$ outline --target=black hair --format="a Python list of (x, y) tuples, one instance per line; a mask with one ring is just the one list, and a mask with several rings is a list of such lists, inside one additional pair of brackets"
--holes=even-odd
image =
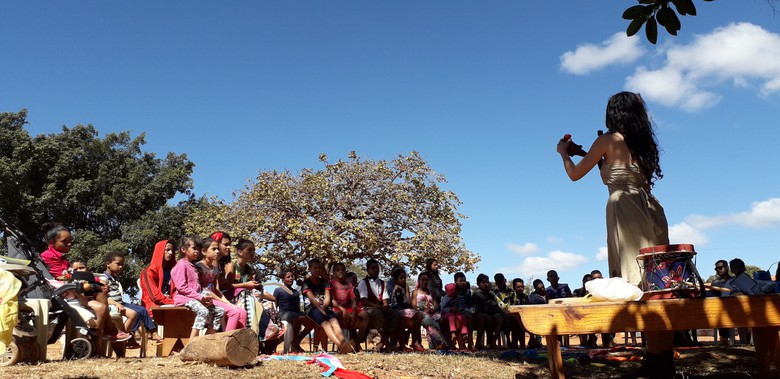
[[(743, 260), (739, 258), (735, 258), (730, 261), (729, 262), (729, 266), (732, 267), (738, 267), (742, 269), (744, 271), (746, 268), (745, 264)], [(733, 268), (732, 271), (734, 271)]]
[(191, 244), (200, 250), (200, 246), (203, 245), (203, 241), (200, 237), (193, 234), (194, 235), (184, 236), (180, 238), (179, 237), (179, 241), (175, 246), (179, 248), (186, 247), (190, 244)]
[(590, 276), (596, 275), (596, 274), (600, 275), (604, 276), (603, 275), (600, 270), (599, 270), (595, 269), (597, 270), (592, 270), (590, 274), (592, 275)]
[(583, 282), (592, 280), (592, 275), (590, 274), (585, 274), (582, 279)]
[(70, 259), (70, 261), (71, 266), (74, 263), (79, 262), (87, 264), (88, 262), (87, 260), (81, 257), (77, 257)]
[(235, 246), (237, 250), (242, 250), (246, 248), (250, 245), (254, 245), (254, 242), (250, 240), (242, 238), (239, 238)]
[(456, 281), (457, 283), (458, 278), (463, 277), (465, 279), (466, 276), (465, 275), (463, 272), (458, 272), (454, 274), (454, 281)]
[(504, 277), (503, 273), (496, 273), (494, 276), (494, 281), (505, 280), (505, 275)]
[(547, 273), (547, 277), (549, 277), (552, 275), (550, 274), (555, 274), (555, 276), (559, 276), (558, 275), (556, 270), (549, 270)]
[(295, 273), (293, 269), (287, 266), (283, 266), (279, 268), (277, 275), (280, 279), (284, 279), (284, 278), (289, 271), (289, 273), (293, 273), (294, 276), (295, 274)]
[(379, 262), (376, 259), (372, 258), (368, 260), (367, 260), (366, 264), (366, 268), (373, 264), (377, 264), (378, 266)]
[(392, 270), (391, 276), (393, 279), (397, 279), (402, 273), (404, 274), (406, 273), (404, 268), (400, 267), (396, 267), (396, 268)]
[(722, 263), (726, 265), (727, 266), (728, 266), (728, 262), (725, 260), (721, 259), (721, 260), (716, 261), (715, 265), (717, 266), (720, 263)]
[(349, 279), (349, 278), (354, 276), (357, 280), (357, 274), (355, 272), (351, 271), (346, 273), (345, 278)]
[(418, 276), (417, 281), (418, 279), (418, 283), (420, 279), (424, 276), (428, 278), (429, 278), (429, 276), (427, 272), (421, 272)]
[(624, 91), (613, 95), (608, 101), (606, 111), (606, 126), (609, 132), (617, 132), (622, 135), (634, 161), (636, 161), (650, 188), (654, 185), (655, 180), (663, 178), (662, 171), (659, 164), (659, 153), (658, 144), (653, 130), (653, 126), (643, 100), (639, 94)]
[(316, 258), (313, 258), (308, 261), (308, 266), (311, 266), (316, 263), (317, 264), (322, 264), (322, 262), (320, 259)]
[(42, 225), (41, 229), (44, 230), (44, 242), (48, 244), (55, 242), (60, 232), (66, 231), (70, 233), (69, 229), (58, 222), (47, 222)]
[(425, 267), (426, 271), (432, 271), (432, 264), (438, 261), (434, 258), (428, 258), (425, 263)]
[(124, 258), (125, 256), (122, 252), (116, 251), (110, 251), (112, 252), (107, 253), (104, 258), (104, 262), (106, 265), (111, 263), (118, 257)]
[(532, 284), (533, 284), (533, 287), (535, 290), (538, 284), (542, 284), (542, 285), (544, 284), (542, 280), (540, 279), (535, 279)]
[(201, 249), (202, 250), (208, 249), (212, 242), (216, 242), (219, 244), (220, 241), (218, 241), (210, 237), (205, 237), (207, 238), (202, 239), (200, 244), (199, 246)]
[(524, 285), (524, 280), (520, 278), (515, 278), (512, 280), (512, 284), (513, 288), (518, 283), (523, 283)]
[(344, 263), (340, 262), (335, 262), (337, 263), (333, 263), (330, 268), (332, 272), (334, 272), (336, 267), (339, 266), (345, 267), (344, 268), (346, 272), (346, 265)]
[(476, 281), (477, 283), (478, 284), (484, 281), (488, 281), (489, 284), (489, 277), (483, 273), (480, 273), (477, 277)]

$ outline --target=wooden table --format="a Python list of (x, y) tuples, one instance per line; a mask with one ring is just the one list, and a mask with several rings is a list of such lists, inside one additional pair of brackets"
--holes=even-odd
[(526, 330), (534, 334), (545, 336), (548, 352), (551, 377), (556, 378), (564, 378), (562, 357), (558, 339), (559, 335), (580, 334), (611, 333), (629, 331), (662, 331), (719, 328), (749, 327), (754, 328), (754, 341), (760, 375), (767, 378), (772, 360), (780, 370), (780, 358), (775, 355), (775, 348), (778, 344), (778, 332), (780, 328), (780, 294), (771, 295), (655, 300), (624, 302), (589, 302), (537, 305), (510, 306), (510, 311), (518, 313)]
[(183, 347), (188, 343), (195, 317), (195, 313), (188, 308), (183, 306), (175, 306), (173, 307), (153, 307), (152, 310), (154, 322), (158, 327), (158, 332), (163, 338), (162, 343), (157, 347), (156, 357), (167, 357), (178, 343)]

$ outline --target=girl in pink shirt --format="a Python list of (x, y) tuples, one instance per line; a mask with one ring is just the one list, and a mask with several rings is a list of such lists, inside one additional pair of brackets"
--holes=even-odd
[(48, 268), (53, 278), (67, 280), (68, 270), (70, 267), (69, 263), (65, 256), (71, 250), (73, 239), (70, 231), (65, 227), (61, 225), (57, 225), (47, 231), (44, 238), (49, 244), (48, 249), (40, 254), (41, 258)]
[[(191, 331), (190, 338), (195, 338), (201, 329), (206, 329), (206, 334), (212, 334), (220, 327), (221, 321), (225, 314), (225, 310), (214, 305), (211, 294), (202, 294), (202, 290), (194, 263), (200, 259), (201, 253), (200, 248), (202, 241), (198, 236), (185, 236), (179, 242), (180, 258), (171, 272), (173, 300), (175, 305), (183, 305), (196, 313), (196, 318)], [(211, 325), (207, 325), (208, 320), (211, 315), (212, 319)]]

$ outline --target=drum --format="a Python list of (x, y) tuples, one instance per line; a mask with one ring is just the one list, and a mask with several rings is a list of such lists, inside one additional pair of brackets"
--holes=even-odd
[(645, 299), (684, 298), (694, 297), (698, 294), (703, 294), (703, 282), (693, 263), (693, 258), (696, 254), (693, 244), (676, 244), (674, 245), (665, 245), (653, 246), (640, 249), (640, 254), (636, 257), (642, 273), (644, 289), (647, 293)]

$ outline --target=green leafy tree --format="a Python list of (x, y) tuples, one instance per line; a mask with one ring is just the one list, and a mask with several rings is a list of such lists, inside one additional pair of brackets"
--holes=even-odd
[(45, 222), (56, 221), (74, 230), (75, 242), (70, 255), (88, 259), (91, 270), (103, 272), (102, 256), (110, 250), (130, 251), (124, 286), (134, 285), (133, 275), (148, 261), (154, 242), (168, 234), (183, 230), (181, 211), (190, 201), (186, 201), (180, 206), (168, 206), (167, 202), (178, 194), (191, 195), (192, 181), (190, 176), (194, 166), (184, 154), (168, 153), (164, 160), (140, 149), (145, 143), (144, 134), (132, 138), (129, 132), (111, 133), (100, 138), (96, 129), (91, 125), (64, 126), (60, 133), (31, 137), (25, 128), (27, 111), (23, 109), (17, 113), (0, 113), (0, 212), (32, 239), (42, 244), (37, 249), (45, 248), (39, 228)]
[[(628, 8), (623, 12), (622, 17), (627, 20), (631, 20), (626, 30), (627, 36), (633, 36), (645, 25), (645, 34), (648, 41), (653, 44), (657, 43), (658, 25), (662, 26), (670, 34), (676, 36), (682, 26), (678, 14), (681, 16), (695, 16), (697, 13), (693, 0), (637, 0), (640, 5), (635, 5)], [(774, 0), (767, 0), (773, 10), (775, 10)], [(709, 2), (714, 0), (704, 0), (702, 1)]]
[[(233, 202), (210, 201), (210, 205), (203, 208), (202, 214), (193, 214), (193, 222), (217, 221), (208, 231), (218, 227), (235, 235), (252, 238), (262, 251), (258, 258), (265, 275), (273, 274), (281, 264), (302, 273), (309, 259), (318, 258), (327, 263), (340, 261), (350, 265), (375, 257), (385, 269), (399, 264), (410, 268), (413, 274), (422, 269), (427, 258), (436, 258), (445, 271), (472, 270), (480, 257), (467, 249), (460, 236), (462, 214), (456, 211), (461, 202), (455, 194), (440, 187), (446, 181), (443, 176), (435, 173), (417, 152), (388, 161), (363, 160), (351, 151), (348, 160), (330, 163), (325, 155), (319, 156), (325, 167), (320, 170), (304, 169), (297, 176), (287, 171), (263, 171), (242, 190), (237, 192)], [(187, 231), (204, 233), (194, 226)]]

